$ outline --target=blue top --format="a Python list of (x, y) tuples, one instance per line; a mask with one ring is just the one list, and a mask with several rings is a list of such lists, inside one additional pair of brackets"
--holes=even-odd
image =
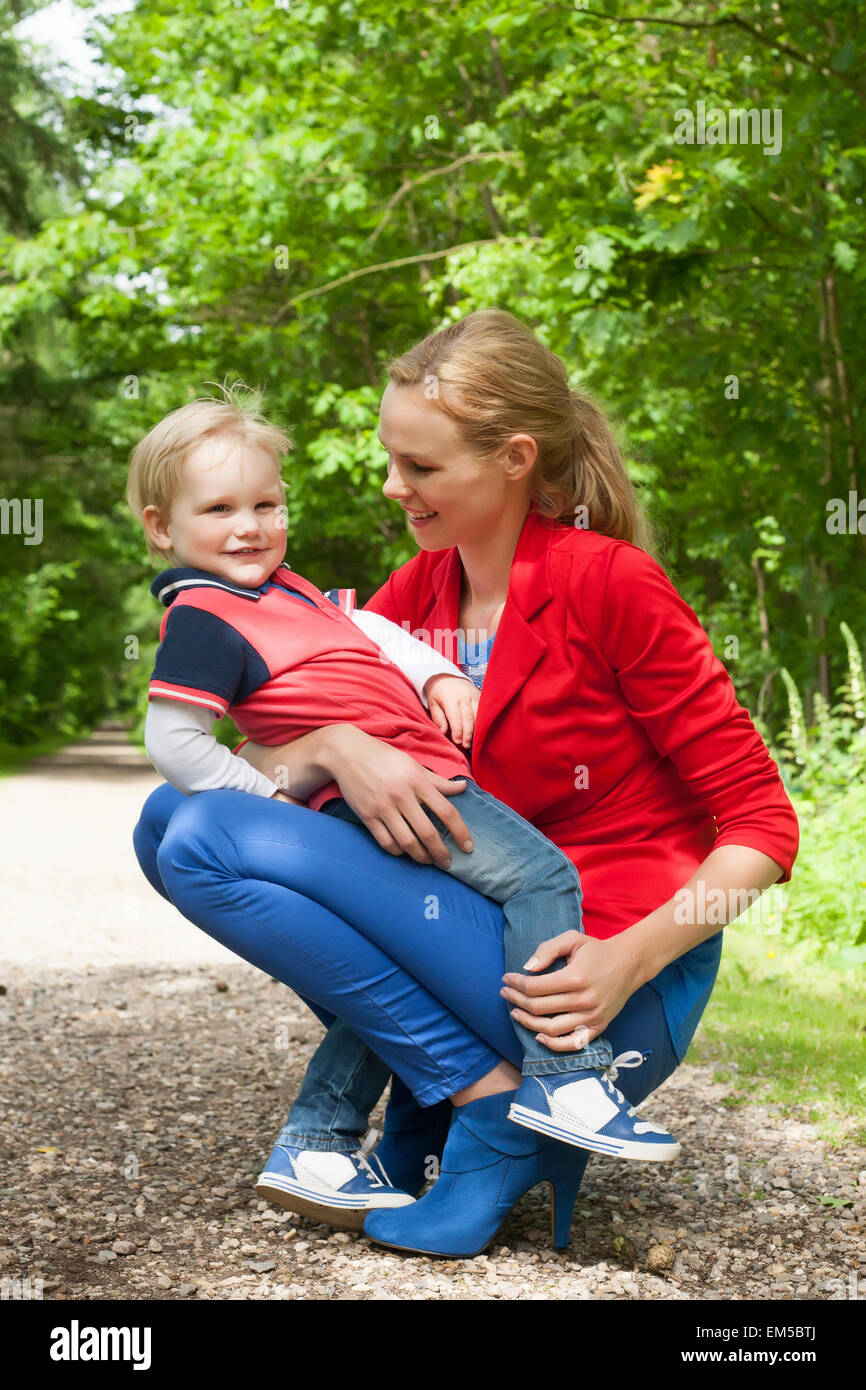
[(490, 637), (486, 642), (471, 644), (465, 643), (462, 637), (458, 633), (457, 642), (457, 660), (463, 671), (473, 682), (480, 691), (486, 672), (495, 635)]
[[(721, 956), (723, 933), (720, 931), (665, 967), (650, 983), (661, 998), (672, 1044), (678, 1059), (682, 1063), (713, 988)], [(458, 634), (457, 660), (464, 672), (480, 690), (488, 667), (494, 636), (479, 644), (466, 644)]]

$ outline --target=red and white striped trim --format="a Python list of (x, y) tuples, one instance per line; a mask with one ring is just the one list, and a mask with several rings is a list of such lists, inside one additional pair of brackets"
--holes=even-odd
[(228, 708), (228, 702), (209, 692), (152, 681), (149, 687), (148, 694), (149, 699), (154, 696), (171, 699), (206, 707), (212, 709), (221, 717), (225, 714)]

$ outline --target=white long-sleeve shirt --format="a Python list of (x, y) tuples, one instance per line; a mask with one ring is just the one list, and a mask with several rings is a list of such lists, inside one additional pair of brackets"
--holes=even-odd
[[(161, 776), (186, 795), (217, 789), (240, 790), (271, 798), (280, 787), (242, 758), (236, 756), (212, 734), (213, 712), (200, 705), (164, 698), (152, 698), (149, 703), (144, 734), (146, 754)], [(434, 675), (447, 674), (465, 678), (459, 667), (400, 627), (376, 613), (356, 609), (348, 616), (409, 679), (426, 709), (425, 685)]]

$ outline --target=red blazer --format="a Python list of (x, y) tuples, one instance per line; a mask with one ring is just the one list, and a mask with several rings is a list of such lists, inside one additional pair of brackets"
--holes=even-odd
[[(780, 863), (787, 883), (798, 848), (798, 821), (774, 763), (696, 616), (653, 559), (635, 545), (528, 513), (513, 558), (508, 593), (482, 689), (472, 750), (473, 775), (479, 783), (541, 829), (575, 864), (582, 878), (585, 932), (601, 939), (617, 934), (672, 897), (716, 844), (752, 846)], [(420, 553), (392, 574), (365, 606), (412, 630), (455, 661), (462, 565), (456, 549)]]

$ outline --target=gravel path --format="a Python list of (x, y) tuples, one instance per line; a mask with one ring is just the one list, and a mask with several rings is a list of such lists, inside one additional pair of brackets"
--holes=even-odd
[(593, 1159), (578, 1206), (569, 1250), (556, 1254), (547, 1243), (547, 1190), (538, 1188), (521, 1202), (484, 1255), (465, 1262), (404, 1257), (269, 1206), (254, 1196), (253, 1183), (322, 1030), (287, 989), (236, 959), (178, 916), (142, 880), (128, 841), (139, 806), (156, 779), (123, 749), (123, 738), (103, 736), (0, 784), (0, 820), (6, 857), (0, 951), (0, 1016), (7, 1042), (0, 1067), (0, 1195), (4, 1216), (0, 1240), (0, 1296), (15, 1296), (15, 1281), (40, 1280), (43, 1298), (135, 1299), (838, 1299), (866, 1297), (866, 1174), (862, 1149), (822, 1144), (815, 1128), (760, 1105), (727, 1107), (728, 1087), (712, 1081), (712, 1069), (686, 1064), (649, 1102), (646, 1113), (665, 1119), (684, 1142), (683, 1158), (664, 1168)]

